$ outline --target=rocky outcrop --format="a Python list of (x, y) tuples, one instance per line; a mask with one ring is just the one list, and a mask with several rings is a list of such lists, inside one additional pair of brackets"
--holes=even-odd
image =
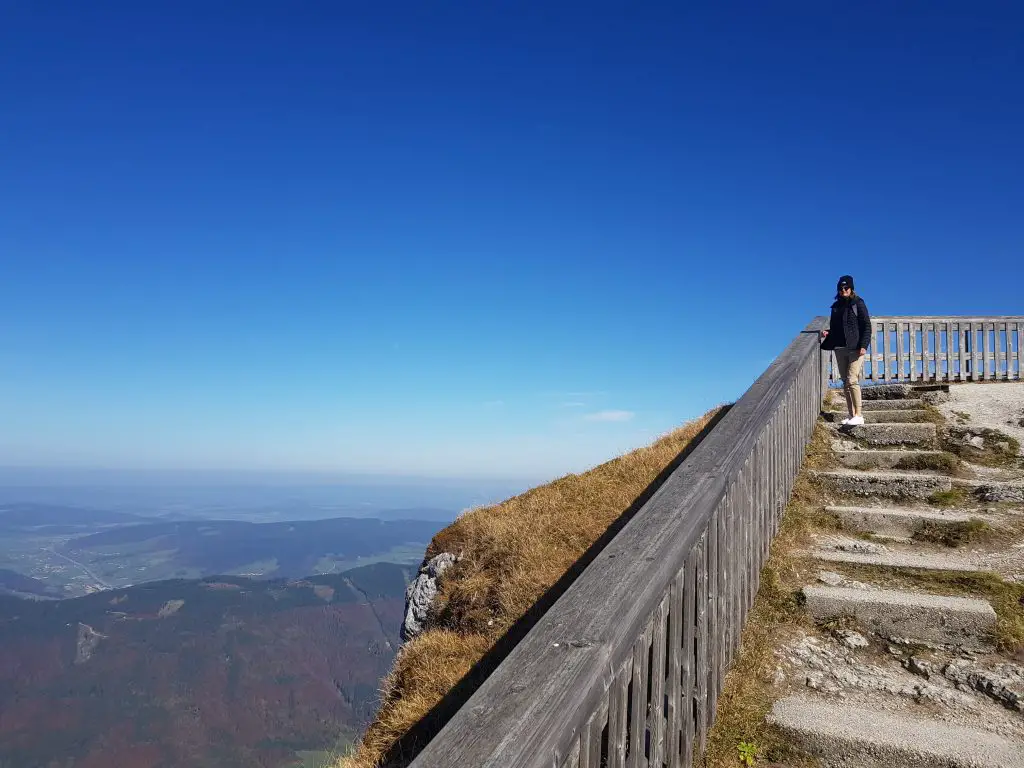
[(456, 555), (449, 553), (442, 553), (425, 562), (421, 568), (417, 577), (407, 588), (405, 616), (401, 630), (402, 641), (408, 641), (422, 632), (431, 606), (437, 594), (439, 581), (444, 572), (457, 561)]
[(78, 623), (77, 628), (77, 636), (75, 664), (81, 664), (88, 661), (96, 647), (98, 646), (101, 640), (106, 638), (107, 636), (94, 630), (91, 626), (83, 623)]

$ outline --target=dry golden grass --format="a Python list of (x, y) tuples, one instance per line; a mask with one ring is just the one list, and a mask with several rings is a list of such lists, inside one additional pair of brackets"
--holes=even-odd
[[(339, 761), (336, 768), (374, 768), (382, 764), (405, 765), (439, 724), (421, 722), (515, 623), (576, 564), (612, 525), (631, 512), (692, 441), (715, 419), (721, 409), (716, 409), (646, 446), (577, 475), (569, 475), (495, 505), (470, 511), (436, 535), (427, 552), (428, 558), (443, 551), (458, 554), (459, 562), (443, 577), (427, 631), (403, 647), (383, 688), (381, 709), (352, 756)], [(417, 724), (426, 731), (411, 738), (407, 733)]]

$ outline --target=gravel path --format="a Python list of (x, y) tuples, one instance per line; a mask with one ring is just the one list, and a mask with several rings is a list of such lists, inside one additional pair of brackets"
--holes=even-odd
[(949, 400), (938, 405), (939, 410), (944, 414), (952, 425), (958, 423), (953, 411), (963, 412), (970, 415), (970, 419), (965, 426), (977, 426), (1000, 430), (1018, 440), (1024, 453), (1024, 427), (1020, 423), (1024, 416), (1024, 383), (969, 383), (950, 386)]

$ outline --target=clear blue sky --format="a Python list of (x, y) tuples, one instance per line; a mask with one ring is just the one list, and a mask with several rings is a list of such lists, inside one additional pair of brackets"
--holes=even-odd
[(1021, 313), (1024, 233), (1024, 6), (1017, 2), (699, 3), (89, 2), (21, 0), (0, 8), (0, 464), (162, 468), (331, 469), (411, 474), (552, 476), (601, 461), (739, 394), (811, 316), (826, 312), (838, 275), (850, 272), (874, 314)]

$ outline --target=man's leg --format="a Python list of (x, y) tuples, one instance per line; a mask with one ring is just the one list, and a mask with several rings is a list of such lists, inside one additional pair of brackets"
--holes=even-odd
[(859, 356), (859, 350), (849, 351), (850, 359), (848, 366), (848, 371), (847, 386), (850, 394), (848, 399), (851, 401), (851, 412), (853, 416), (857, 416), (861, 415), (862, 400), (861, 389), (859, 382), (862, 372), (864, 361), (867, 355)]
[(835, 355), (840, 377), (843, 382), (843, 390), (847, 405), (849, 415), (852, 419), (854, 415), (854, 405), (850, 388), (849, 378), (850, 358), (850, 351), (842, 348), (836, 348)]

